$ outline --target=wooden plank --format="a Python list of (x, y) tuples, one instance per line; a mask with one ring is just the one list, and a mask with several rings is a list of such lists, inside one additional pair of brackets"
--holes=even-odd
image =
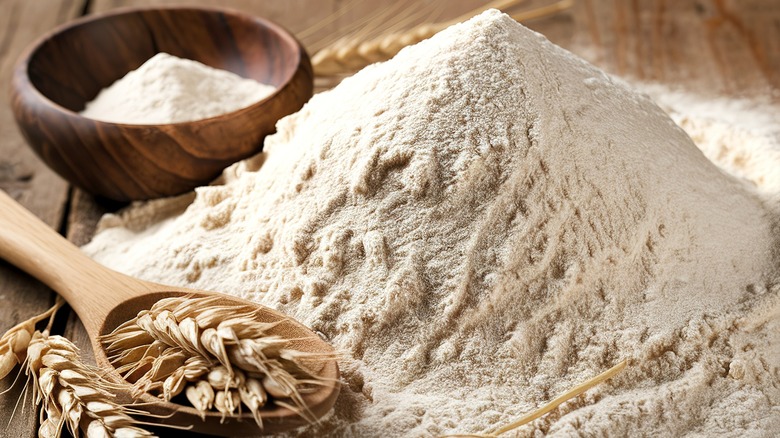
[(631, 1), (585, 0), (577, 3), (572, 13), (578, 27), (572, 49), (597, 65), (617, 75), (676, 85), (689, 91), (727, 95), (769, 95), (771, 90), (780, 89), (780, 26), (776, 25), (780, 17), (780, 2), (768, 0), (725, 0), (673, 1), (667, 0)]
[[(334, 41), (368, 22), (378, 30), (401, 30), (421, 23), (445, 21), (461, 15), (484, 5), (485, 0), (456, 0), (440, 1), (402, 0), (392, 2), (377, 0), (372, 1), (360, 0), (301, 0), (269, 1), (237, 0), (216, 2), (208, 0), (189, 0), (186, 5), (214, 6), (217, 2), (221, 6), (263, 17), (278, 23), (297, 35), (309, 52), (313, 53), (325, 46), (327, 42)], [(96, 0), (91, 4), (90, 12), (101, 12), (120, 7), (143, 7), (182, 4), (177, 0)], [(517, 10), (545, 2), (525, 0), (521, 2)], [(366, 29), (369, 35), (377, 35), (376, 30)], [(382, 16), (384, 10), (391, 13)]]
[[(68, 186), (64, 181), (42, 164), (26, 145), (17, 130), (10, 110), (7, 92), (3, 92), (0, 96), (0, 187), (55, 229), (60, 229), (67, 198)], [(83, 5), (80, 0), (50, 0), (45, 2), (21, 0), (4, 0), (0, 17), (0, 85), (8, 86), (14, 65), (22, 50), (36, 38), (56, 25), (79, 15)], [(0, 262), (0, 331), (4, 332), (13, 325), (43, 311), (53, 303), (53, 295), (48, 289), (28, 276), (3, 262)], [(4, 424), (0, 435), (10, 437), (29, 437), (37, 435), (37, 419), (28, 399), (24, 410), (18, 408), (12, 422), (8, 423), (22, 387), (20, 383), (11, 391), (0, 397), (0, 416), (8, 425)]]
[[(185, 4), (190, 6), (225, 7), (235, 10), (247, 12), (267, 18), (278, 23), (295, 33), (319, 23), (335, 10), (340, 2), (335, 0), (323, 0), (319, 1), (305, 0), (265, 1), (239, 0), (229, 1), (191, 0)], [(181, 1), (173, 0), (93, 0), (89, 9), (89, 13), (102, 12), (121, 7), (140, 7), (159, 6), (182, 5)]]
[[(691, 91), (733, 95), (761, 95), (780, 88), (780, 2), (768, 0), (708, 0), (694, 1), (648, 0), (578, 0), (570, 10), (548, 18), (526, 22), (528, 26), (544, 34), (554, 42), (580, 55), (609, 72), (646, 81), (660, 82), (680, 86)], [(428, 2), (409, 0), (394, 2), (346, 0), (304, 0), (270, 1), (235, 0), (219, 2), (220, 4), (277, 21), (298, 35), (309, 51), (313, 53), (338, 36), (355, 29), (354, 23), (364, 22), (382, 8), (396, 8), (406, 27), (428, 20), (447, 20), (486, 3), (478, 0), (461, 0), (445, 2)], [(103, 11), (122, 6), (143, 6), (177, 4), (178, 0), (94, 0), (91, 11)], [(518, 9), (534, 7), (548, 2), (526, 0)], [(210, 0), (193, 0), (187, 4), (214, 5)]]

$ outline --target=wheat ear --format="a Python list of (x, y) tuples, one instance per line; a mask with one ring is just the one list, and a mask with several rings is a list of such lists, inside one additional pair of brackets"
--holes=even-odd
[(153, 437), (151, 433), (137, 426), (137, 422), (127, 414), (130, 410), (115, 402), (114, 397), (107, 390), (113, 385), (106, 381), (95, 371), (81, 362), (75, 345), (62, 336), (50, 336), (47, 330), (34, 332), (29, 346), (25, 363), (25, 371), (33, 382), (33, 397), (36, 405), (42, 404), (39, 437), (59, 437), (65, 427), (75, 437), (79, 437), (79, 430), (85, 431), (87, 437)]
[(257, 310), (251, 307), (222, 306), (217, 298), (174, 297), (161, 300), (102, 339), (111, 362), (128, 381), (133, 382), (134, 394), (151, 393), (167, 401), (183, 392), (187, 400), (204, 416), (208, 410), (217, 410), (224, 418), (240, 415), (243, 406), (253, 414), (258, 425), (262, 426), (260, 410), (269, 402), (289, 408), (305, 418), (314, 421), (307, 409), (302, 395), (320, 386), (336, 384), (319, 377), (308, 365), (332, 357), (299, 351), (293, 348), (294, 339), (284, 339), (272, 334), (272, 329), (283, 321), (264, 323), (259, 321)]
[[(0, 339), (0, 379), (4, 379), (17, 364), (22, 364), (24, 372), (32, 382), (33, 404), (42, 406), (38, 436), (44, 438), (61, 436), (63, 429), (67, 428), (73, 436), (79, 437), (79, 430), (84, 431), (87, 437), (152, 437), (151, 433), (137, 426), (141, 424), (130, 417), (130, 413), (147, 414), (118, 404), (108, 390), (117, 386), (105, 380), (94, 370), (80, 361), (77, 347), (64, 337), (49, 335), (54, 316), (64, 302), (59, 295), (52, 308), (9, 329)], [(42, 332), (35, 329), (36, 324), (48, 318), (48, 326)]]
[[(449, 26), (465, 20), (478, 13), (491, 8), (502, 9), (508, 8), (519, 2), (518, 0), (494, 0), (483, 7), (446, 22), (440, 23), (424, 24), (404, 32), (393, 33), (366, 41), (361, 41), (357, 39), (343, 39), (317, 52), (312, 58), (312, 63), (316, 75), (321, 76), (337, 75), (352, 72), (376, 62), (388, 60), (405, 47), (423, 41)], [(519, 13), (512, 16), (516, 21), (524, 21), (548, 16), (562, 11), (571, 7), (573, 0), (562, 0), (555, 3)]]

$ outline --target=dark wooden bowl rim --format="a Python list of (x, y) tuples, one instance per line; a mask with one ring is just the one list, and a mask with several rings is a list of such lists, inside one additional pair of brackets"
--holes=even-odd
[[(179, 6), (144, 7), (122, 7), (103, 12), (88, 15), (60, 25), (37, 39), (24, 50), (17, 64), (23, 66), (25, 72), (28, 71), (30, 61), (34, 53), (47, 41), (66, 31), (88, 23), (115, 16), (140, 12), (155, 11), (197, 11), (229, 15), (245, 20), (258, 22), (262, 25), (270, 29), (294, 49), (295, 58), (300, 58), (302, 47), (295, 39), (290, 32), (279, 25), (263, 18), (247, 14), (231, 8), (177, 5)], [(288, 86), (296, 71), (291, 68), (286, 74), (282, 85), (263, 99), (243, 108), (233, 111), (202, 119), (172, 123), (140, 124), (111, 122), (88, 118), (94, 122), (117, 126), (137, 127), (162, 126), (177, 126), (216, 120), (222, 118), (231, 118), (258, 106), (277, 95), (281, 90)], [(29, 75), (25, 74), (21, 85), (39, 96), (42, 102), (54, 109), (61, 112), (79, 117), (89, 118), (62, 106), (51, 100), (40, 91), (30, 80)]]

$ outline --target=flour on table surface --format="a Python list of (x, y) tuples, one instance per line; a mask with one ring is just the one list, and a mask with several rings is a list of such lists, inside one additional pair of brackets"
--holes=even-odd
[(780, 107), (762, 99), (729, 98), (717, 97), (704, 98), (654, 85), (643, 87), (644, 91), (651, 95), (689, 135), (707, 157), (726, 171), (748, 182), (780, 213)]

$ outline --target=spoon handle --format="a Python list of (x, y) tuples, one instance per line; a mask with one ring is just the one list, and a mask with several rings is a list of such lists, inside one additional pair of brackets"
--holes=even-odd
[(91, 336), (96, 332), (108, 312), (121, 302), (136, 295), (138, 291), (150, 289), (143, 282), (108, 269), (90, 259), (76, 247), (7, 195), (4, 191), (0, 190), (0, 257), (17, 266), (62, 295), (77, 313)]

